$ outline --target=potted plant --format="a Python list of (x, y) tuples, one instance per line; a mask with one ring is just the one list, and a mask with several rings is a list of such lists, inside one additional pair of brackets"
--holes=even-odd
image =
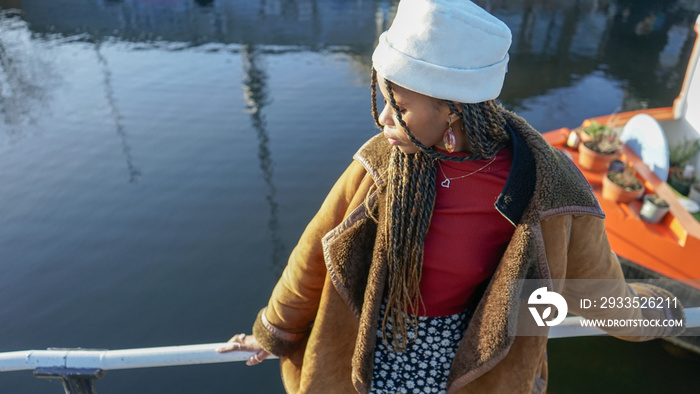
[(644, 196), (644, 201), (642, 207), (640, 211), (640, 217), (644, 220), (652, 224), (659, 223), (668, 212), (670, 209), (669, 204), (662, 198), (655, 194), (651, 194)]
[(700, 139), (692, 141), (685, 141), (671, 148), (669, 154), (670, 168), (668, 181), (669, 185), (686, 197), (690, 191), (690, 187), (696, 180), (693, 166), (689, 164), (690, 160), (695, 156), (700, 149)]
[(610, 127), (606, 125), (602, 125), (593, 120), (589, 122), (584, 122), (583, 126), (577, 129), (577, 133), (579, 138), (581, 142), (584, 142), (594, 140), (604, 133), (609, 132)]
[(691, 186), (690, 189), (688, 196), (691, 199), (699, 203), (700, 205), (700, 182), (697, 182)]
[(591, 140), (582, 142), (579, 146), (579, 164), (582, 168), (593, 171), (602, 171), (606, 170), (608, 166), (617, 156), (617, 152), (621, 144), (619, 136), (615, 130), (608, 126), (604, 125), (597, 125)]
[(621, 172), (608, 172), (607, 174), (603, 179), (602, 195), (604, 199), (615, 201), (623, 203), (627, 203), (643, 195), (644, 189), (642, 182), (636, 178), (636, 173), (633, 167), (627, 167)]
[(669, 176), (668, 181), (669, 185), (673, 187), (677, 191), (684, 196), (688, 196), (690, 191), (690, 187), (696, 179), (695, 177), (694, 170), (690, 165), (686, 164), (685, 166), (681, 167), (676, 166), (672, 166), (669, 171)]

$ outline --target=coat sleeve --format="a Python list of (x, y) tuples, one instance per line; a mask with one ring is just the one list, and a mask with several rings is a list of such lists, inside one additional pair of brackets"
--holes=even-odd
[[(632, 341), (641, 341), (661, 337), (678, 335), (683, 332), (684, 327), (647, 326), (641, 321), (685, 320), (682, 304), (655, 303), (653, 308), (649, 302), (642, 308), (642, 301), (636, 306), (632, 301), (644, 298), (665, 299), (675, 297), (670, 292), (659, 287), (643, 283), (627, 284), (624, 277), (619, 261), (611, 249), (607, 237), (603, 219), (590, 215), (580, 215), (572, 218), (565, 282), (563, 293), (569, 307), (569, 312), (591, 319), (624, 319), (626, 323), (618, 327), (601, 327), (613, 336)], [(615, 308), (602, 308), (601, 297), (615, 297), (615, 301), (622, 300)], [(584, 298), (597, 302), (597, 308), (582, 308), (580, 302)]]
[(343, 221), (349, 207), (367, 173), (360, 163), (353, 161), (333, 187), (317, 213), (308, 225), (290, 256), (288, 263), (273, 291), (267, 307), (260, 311), (253, 327), (253, 334), (264, 349), (278, 356), (285, 356), (297, 348), (307, 336), (316, 316), (325, 279), (327, 272), (323, 256), (322, 237)]

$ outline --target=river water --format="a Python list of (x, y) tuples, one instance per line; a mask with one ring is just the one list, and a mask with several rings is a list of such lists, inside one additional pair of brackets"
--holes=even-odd
[[(377, 131), (370, 116), (369, 71), (373, 43), (395, 13), (395, 0), (0, 0), (0, 319), (0, 351), (70, 347), (115, 349), (220, 342), (239, 332), (248, 332), (257, 310), (263, 306), (297, 238), (356, 149)], [(511, 27), (514, 40), (502, 102), (542, 131), (578, 125), (584, 118), (625, 110), (671, 105), (679, 91), (695, 33), (691, 30), (699, 9), (697, 1), (556, 1), (491, 1), (481, 3)], [(620, 392), (690, 392), (698, 387), (700, 358), (660, 341), (632, 345), (609, 337), (550, 340), (550, 390), (555, 393)], [(97, 383), (100, 393), (273, 393), (282, 391), (276, 360), (250, 369), (241, 363), (110, 372)], [(30, 372), (0, 373), (1, 393), (59, 393), (60, 383), (33, 378)]]

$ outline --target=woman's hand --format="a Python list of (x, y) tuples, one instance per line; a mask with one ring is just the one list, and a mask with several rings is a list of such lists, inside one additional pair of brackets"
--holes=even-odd
[(216, 349), (217, 353), (222, 353), (234, 351), (238, 351), (255, 352), (255, 354), (246, 361), (246, 364), (250, 366), (258, 364), (270, 355), (270, 353), (264, 350), (257, 341), (253, 335), (237, 334), (230, 339), (224, 347)]

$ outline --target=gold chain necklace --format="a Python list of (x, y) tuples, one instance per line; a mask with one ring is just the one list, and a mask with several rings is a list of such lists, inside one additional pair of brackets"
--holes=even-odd
[(458, 177), (450, 178), (447, 177), (441, 165), (440, 161), (438, 161), (438, 164), (443, 175), (445, 179), (445, 180), (441, 182), (441, 186), (445, 188), (449, 188), (450, 186), (451, 181), (454, 180), (461, 179), (472, 175), (484, 169), (490, 165), (495, 161), (496, 157), (495, 155), (491, 160), (482, 167), (470, 173)]

